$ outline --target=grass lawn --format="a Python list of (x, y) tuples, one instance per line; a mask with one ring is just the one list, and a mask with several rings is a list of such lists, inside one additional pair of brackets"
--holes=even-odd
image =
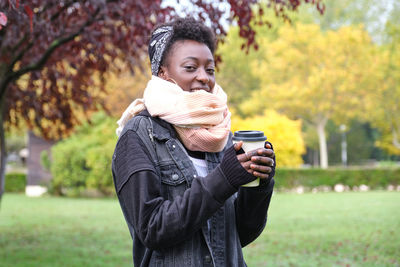
[[(400, 192), (380, 192), (371, 192), (325, 193), (299, 195), (286, 193), (274, 194), (270, 208), (267, 228), (259, 238), (244, 250), (246, 260), (249, 266), (400, 266)], [(0, 266), (131, 266), (131, 239), (118, 203), (116, 199), (73, 199), (49, 197), (31, 198), (16, 194), (5, 194), (0, 209)]]

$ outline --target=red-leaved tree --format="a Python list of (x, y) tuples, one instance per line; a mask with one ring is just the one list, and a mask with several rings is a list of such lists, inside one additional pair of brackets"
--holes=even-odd
[[(5, 158), (6, 153), (5, 148), (4, 125), (19, 125), (22, 120), (29, 128), (35, 128), (46, 138), (59, 137), (71, 130), (78, 120), (77, 115), (98, 107), (103, 104), (99, 95), (104, 89), (103, 83), (104, 75), (109, 71), (119, 71), (119, 65), (114, 62), (122, 62), (132, 68), (140, 63), (140, 58), (146, 50), (150, 32), (155, 25), (166, 21), (177, 15), (175, 8), (162, 5), (163, 0), (33, 0), (29, 1), (17, 0), (1, 0), (0, 5), (0, 139), (1, 153), (0, 176), (0, 200), (4, 190)], [(190, 5), (186, 10), (191, 15), (207, 21), (219, 36), (220, 42), (226, 34), (223, 27), (224, 23), (221, 18), (229, 11), (232, 19), (228, 22), (236, 21), (240, 29), (240, 36), (246, 40), (243, 48), (256, 47), (255, 34), (251, 23), (268, 23), (262, 15), (265, 8), (272, 8), (277, 16), (287, 19), (287, 10), (295, 10), (303, 3), (313, 4), (322, 13), (324, 8), (320, 0), (270, 0), (266, 1), (252, 0), (233, 1), (229, 0), (208, 1), (204, 0), (189, 0)]]

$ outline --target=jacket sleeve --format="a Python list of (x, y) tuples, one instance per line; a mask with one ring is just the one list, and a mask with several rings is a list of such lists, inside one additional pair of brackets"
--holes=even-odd
[[(256, 187), (241, 187), (238, 192), (235, 202), (235, 208), (236, 222), (239, 236), (242, 247), (246, 246), (257, 238), (262, 232), (265, 227), (267, 220), (267, 214), (275, 182), (273, 178), (275, 174), (276, 164), (276, 160), (273, 156), (274, 164), (269, 178), (260, 180), (260, 186)], [(266, 141), (265, 145), (269, 144), (273, 151), (273, 146), (270, 142)], [(239, 150), (236, 154), (244, 153), (244, 150)]]
[(130, 229), (134, 229), (135, 233), (145, 246), (151, 249), (160, 249), (174, 245), (186, 239), (200, 229), (212, 215), (223, 205), (226, 200), (237, 191), (236, 183), (243, 184), (255, 178), (246, 172), (238, 162), (239, 171), (232, 170), (228, 167), (236, 158), (235, 150), (226, 153), (220, 165), (208, 175), (200, 179), (193, 179), (191, 187), (185, 190), (182, 196), (176, 197), (173, 201), (162, 198), (160, 179), (157, 175), (149, 155), (137, 134), (130, 130), (120, 138), (116, 148), (113, 165), (114, 181), (121, 206)]
[(236, 222), (240, 240), (242, 247), (246, 246), (257, 238), (261, 234), (266, 224), (267, 218), (267, 214), (273, 190), (274, 183), (274, 179), (270, 178), (267, 183), (265, 183), (257, 187), (241, 187), (239, 190), (238, 195), (235, 201), (236, 218)]

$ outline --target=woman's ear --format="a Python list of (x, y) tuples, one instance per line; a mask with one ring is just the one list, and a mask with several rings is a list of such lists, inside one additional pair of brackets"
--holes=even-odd
[(166, 67), (162, 66), (161, 68), (160, 66), (160, 69), (158, 73), (158, 77), (159, 77), (167, 81), (169, 81), (175, 84), (177, 84), (177, 82), (172, 78), (168, 75), (168, 71)]
[(162, 78), (162, 79), (166, 80), (170, 79), (168, 77), (166, 68), (163, 66), (161, 66), (159, 71), (158, 73), (158, 77)]

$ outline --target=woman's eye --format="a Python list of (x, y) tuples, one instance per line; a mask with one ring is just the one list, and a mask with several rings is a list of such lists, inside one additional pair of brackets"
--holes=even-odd
[(215, 72), (215, 70), (210, 68), (211, 69), (208, 69), (206, 70), (208, 74), (209, 74), (213, 75)]
[(185, 70), (190, 71), (195, 71), (196, 69), (196, 67), (192, 66), (185, 66), (185, 68), (184, 66)]

